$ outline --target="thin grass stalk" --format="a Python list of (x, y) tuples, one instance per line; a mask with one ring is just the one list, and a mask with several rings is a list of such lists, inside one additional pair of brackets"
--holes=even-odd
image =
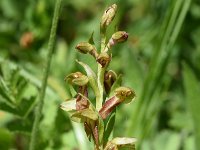
[(200, 103), (199, 99), (200, 95), (200, 90), (199, 81), (196, 75), (193, 70), (189, 66), (184, 63), (183, 64), (183, 75), (184, 87), (186, 95), (186, 102), (188, 111), (190, 114), (193, 127), (193, 133), (195, 140), (194, 138), (195, 150), (199, 150), (200, 148), (200, 125), (199, 108)]
[(47, 80), (49, 73), (51, 62), (53, 54), (53, 49), (55, 44), (56, 32), (58, 22), (59, 14), (61, 6), (61, 4), (62, 0), (57, 0), (56, 3), (53, 18), (51, 30), (48, 45), (48, 49), (47, 47), (48, 52), (47, 59), (44, 69), (42, 83), (41, 89), (39, 93), (39, 100), (35, 110), (35, 117), (32, 130), (31, 137), (30, 141), (29, 150), (35, 150), (37, 142), (36, 141), (37, 135), (38, 137), (39, 124), (42, 113), (43, 106), (44, 102), (46, 88), (47, 84)]
[[(162, 82), (162, 78), (161, 75), (165, 70), (167, 63), (170, 58), (172, 50), (171, 50), (176, 40), (181, 28), (191, 2), (191, 0), (187, 0), (186, 2), (181, 1), (177, 1), (173, 10), (172, 15), (165, 33), (160, 47), (160, 52), (156, 53), (154, 56), (158, 57), (158, 58), (153, 59), (153, 67), (150, 74), (147, 78), (146, 83), (149, 86), (145, 86), (146, 90), (143, 90), (143, 96), (141, 99), (141, 103), (139, 103), (144, 105), (137, 108), (139, 109), (143, 108), (140, 112), (147, 112), (151, 115), (146, 116), (144, 113), (141, 114), (144, 114), (136, 117), (140, 120), (138, 124), (136, 125), (134, 130), (135, 130), (139, 131), (139, 135), (141, 136), (140, 140), (142, 141), (144, 139), (145, 135), (149, 133), (150, 127), (153, 123), (154, 122), (152, 116), (152, 115), (156, 116), (156, 113), (149, 110), (148, 108), (151, 108), (153, 104), (156, 104), (151, 100), (156, 91), (156, 83), (158, 83)], [(138, 128), (142, 127), (139, 125), (143, 124), (144, 126), (142, 131)], [(159, 57), (158, 53), (162, 53), (160, 60), (162, 61), (159, 61)], [(151, 120), (148, 119), (148, 116), (151, 116)], [(134, 126), (130, 126), (130, 130)], [(142, 103), (145, 101), (147, 104)], [(179, 6), (184, 5), (181, 7)], [(141, 127), (136, 126), (138, 125)], [(178, 10), (181, 9), (180, 11)], [(160, 62), (162, 63), (157, 63)]]
[[(184, 2), (181, 10), (180, 13), (179, 17), (177, 19), (176, 24), (173, 31), (172, 30), (172, 35), (171, 35), (169, 40), (169, 44), (167, 45), (165, 50), (168, 51), (168, 55), (165, 58), (166, 61), (163, 61), (160, 65), (158, 71), (159, 69), (159, 72), (156, 78), (158, 79), (159, 77), (159, 80), (157, 80), (157, 83), (162, 83), (161, 78), (160, 78), (165, 71), (166, 65), (167, 67), (167, 61), (168, 63), (172, 52), (173, 45), (174, 45), (182, 26), (186, 15), (189, 9), (189, 8), (191, 1), (192, 0), (186, 0), (186, 2)], [(154, 107), (154, 103), (150, 103), (149, 107), (150, 109), (153, 105)], [(148, 123), (143, 124), (146, 126), (147, 126), (151, 125)], [(151, 112), (149, 116), (153, 116), (151, 114)], [(144, 127), (144, 129), (149, 129), (145, 127)], [(147, 117), (148, 119), (148, 116)]]
[[(147, 110), (148, 105), (150, 102), (150, 96), (149, 98), (151, 91), (150, 90), (154, 81), (154, 75), (156, 71), (158, 71), (157, 65), (159, 60), (159, 57), (162, 52), (165, 49), (161, 49), (161, 46), (162, 48), (164, 43), (167, 44), (165, 39), (168, 38), (169, 38), (170, 34), (171, 33), (173, 29), (171, 25), (172, 23), (174, 26), (175, 22), (175, 18), (177, 18), (178, 13), (181, 6), (181, 4), (182, 0), (178, 0), (175, 4), (174, 8), (173, 6), (172, 9), (172, 14), (169, 20), (169, 22), (164, 21), (164, 23), (168, 23), (167, 24), (164, 31), (163, 31), (160, 33), (164, 32), (163, 36), (162, 37), (161, 43), (157, 48), (154, 54), (149, 68), (150, 68), (149, 73), (144, 83), (143, 89), (141, 95), (141, 97), (136, 108), (131, 120), (134, 120), (134, 122), (132, 122), (129, 128), (127, 133), (130, 134), (132, 130), (133, 132), (139, 134), (137, 135), (141, 135), (140, 126), (142, 122), (144, 119), (145, 113), (147, 113), (146, 108)], [(139, 114), (136, 112), (140, 112)], [(166, 19), (168, 19), (167, 17)]]
[[(166, 46), (163, 47), (165, 52), (167, 52), (166, 56), (164, 56), (164, 60), (166, 61), (162, 61), (161, 63), (158, 63), (161, 65), (158, 65), (158, 70), (159, 72), (155, 75), (155, 79), (158, 79), (157, 82), (158, 83), (162, 82), (161, 76), (165, 71), (165, 69), (169, 61), (172, 51), (172, 49), (174, 45), (183, 24), (183, 23), (191, 2), (191, 0), (185, 0), (187, 1), (183, 2), (178, 18), (177, 17), (176, 22), (172, 32), (171, 31), (171, 36), (168, 37), (170, 37), (168, 41), (169, 41)], [(153, 122), (153, 119), (152, 119), (148, 121), (151, 121), (147, 123), (144, 123), (144, 129), (146, 129), (146, 134), (148, 133), (150, 129)], [(148, 109), (146, 110), (151, 113), (148, 115), (152, 117), (154, 112), (148, 111)], [(153, 101), (149, 104), (149, 108), (151, 108), (154, 103), (152, 103)], [(145, 136), (145, 134), (144, 133), (142, 140)], [(155, 81), (154, 83), (154, 88), (155, 86)], [(171, 27), (173, 26), (171, 25), (170, 25)], [(148, 118), (148, 117), (149, 116), (145, 117)]]

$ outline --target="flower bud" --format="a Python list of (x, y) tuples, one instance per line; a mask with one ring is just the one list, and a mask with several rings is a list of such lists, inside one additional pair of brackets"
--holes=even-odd
[(114, 82), (116, 81), (117, 75), (114, 71), (110, 70), (108, 71), (106, 71), (104, 75), (104, 85), (106, 93), (108, 93), (110, 90)]
[(80, 52), (84, 54), (86, 54), (94, 49), (95, 47), (91, 44), (87, 42), (82, 42), (78, 44), (75, 48)]
[(95, 60), (98, 56), (98, 54), (96, 49), (95, 46), (94, 46), (91, 44), (87, 42), (82, 42), (78, 44), (75, 48), (81, 53), (85, 54), (90, 53), (94, 58), (95, 56)]
[(109, 55), (106, 53), (102, 53), (98, 56), (97, 61), (100, 65), (101, 63), (102, 68), (103, 68), (108, 65), (111, 59)]
[(118, 43), (120, 43), (125, 42), (128, 38), (128, 33), (124, 31), (119, 31), (115, 33), (114, 33), (109, 41), (109, 43), (110, 47)]
[(117, 6), (118, 5), (114, 4), (112, 5), (107, 9), (105, 11), (102, 17), (101, 24), (101, 29), (104, 29), (111, 23), (115, 16), (117, 10)]
[(88, 77), (80, 72), (74, 72), (76, 73), (71, 73), (71, 74), (65, 77), (65, 81), (67, 81), (72, 84), (78, 85), (79, 86), (83, 86), (87, 84), (89, 79), (88, 78)]
[(134, 97), (136, 96), (134, 91), (127, 87), (120, 87), (118, 88), (114, 91), (117, 98), (120, 98), (118, 99), (122, 102), (128, 103), (131, 102)]

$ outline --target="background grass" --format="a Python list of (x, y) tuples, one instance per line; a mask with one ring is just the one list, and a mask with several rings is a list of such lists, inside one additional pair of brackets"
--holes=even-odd
[[(95, 63), (92, 57), (80, 55), (76, 52), (74, 48), (77, 43), (87, 40), (93, 31), (96, 46), (99, 47), (100, 43), (99, 30), (99, 22), (105, 8), (111, 4), (117, 3), (119, 9), (115, 19), (108, 31), (107, 37), (110, 37), (112, 33), (117, 28), (129, 32), (129, 40), (124, 44), (116, 46), (113, 50), (113, 59), (109, 68), (111, 68), (123, 76), (123, 84), (134, 89), (137, 95), (136, 100), (129, 105), (120, 106), (117, 110), (116, 119), (116, 123), (114, 129), (114, 136), (129, 136), (138, 138), (137, 146), (140, 150), (196, 150), (200, 149), (200, 119), (199, 121), (200, 91), (200, 2), (197, 0), (162, 0), (158, 1), (154, 0), (111, 0), (107, 1), (97, 0), (75, 0), (71, 1), (63, 0), (61, 13), (58, 26), (57, 34), (57, 38), (44, 105), (37, 144), (37, 149), (47, 149), (70, 150), (77, 149), (86, 150), (91, 149), (91, 145), (87, 140), (81, 126), (75, 123), (71, 122), (66, 113), (59, 109), (60, 103), (71, 96), (68, 85), (64, 83), (64, 76), (70, 73), (82, 69), (75, 63), (75, 59), (79, 59), (90, 65), (96, 71)], [(47, 46), (55, 2), (54, 0), (1, 0), (0, 3), (0, 150), (15, 149), (23, 150), (27, 149), (30, 139), (30, 134), (33, 123), (34, 110), (41, 84), (42, 76), (42, 69), (44, 65), (47, 53)], [(26, 37), (27, 32), (29, 37)]]

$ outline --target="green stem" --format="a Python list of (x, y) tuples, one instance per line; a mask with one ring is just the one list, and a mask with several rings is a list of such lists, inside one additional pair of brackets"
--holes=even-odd
[[(96, 103), (96, 107), (98, 111), (99, 110), (102, 108), (103, 99), (104, 83), (104, 78), (105, 68), (102, 68), (100, 64), (98, 64), (98, 68), (97, 81), (99, 90), (99, 94), (100, 94), (98, 99)], [(105, 43), (106, 39), (105, 34), (101, 34), (101, 51), (102, 53), (105, 47)]]
[(34, 150), (36, 146), (36, 139), (38, 134), (39, 126), (40, 119), (42, 114), (42, 110), (44, 102), (45, 92), (47, 84), (47, 80), (50, 68), (51, 61), (53, 53), (53, 50), (55, 43), (56, 32), (59, 15), (60, 10), (61, 6), (61, 1), (63, 0), (57, 0), (55, 7), (53, 19), (52, 24), (49, 41), (48, 44), (48, 52), (47, 59), (44, 70), (42, 82), (42, 86), (39, 95), (39, 101), (37, 107), (36, 105), (35, 115), (35, 119), (33, 125), (30, 142), (29, 149), (30, 150)]

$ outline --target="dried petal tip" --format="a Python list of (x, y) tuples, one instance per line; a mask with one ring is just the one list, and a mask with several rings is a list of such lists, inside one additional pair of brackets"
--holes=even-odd
[(87, 84), (89, 79), (88, 78), (88, 77), (80, 72), (74, 72), (76, 73), (71, 73), (71, 74), (65, 77), (65, 81), (67, 81), (72, 84), (78, 85), (79, 86), (83, 86)]
[(110, 45), (112, 46), (116, 44), (116, 43), (120, 43), (125, 42), (128, 38), (128, 33), (124, 31), (119, 31), (115, 33), (114, 33), (111, 38), (109, 42)]
[(118, 97), (120, 101), (124, 101), (126, 103), (130, 103), (135, 96), (136, 96), (134, 91), (127, 87), (120, 87), (116, 89), (115, 92), (116, 97)]
[(95, 47), (89, 43), (87, 42), (82, 42), (78, 44), (75, 48), (80, 52), (84, 54), (86, 54), (94, 49), (95, 49)]
[(101, 24), (101, 28), (103, 29), (109, 25), (111, 23), (115, 16), (117, 10), (117, 6), (118, 5), (114, 4), (112, 5), (107, 9), (105, 11), (102, 17)]

